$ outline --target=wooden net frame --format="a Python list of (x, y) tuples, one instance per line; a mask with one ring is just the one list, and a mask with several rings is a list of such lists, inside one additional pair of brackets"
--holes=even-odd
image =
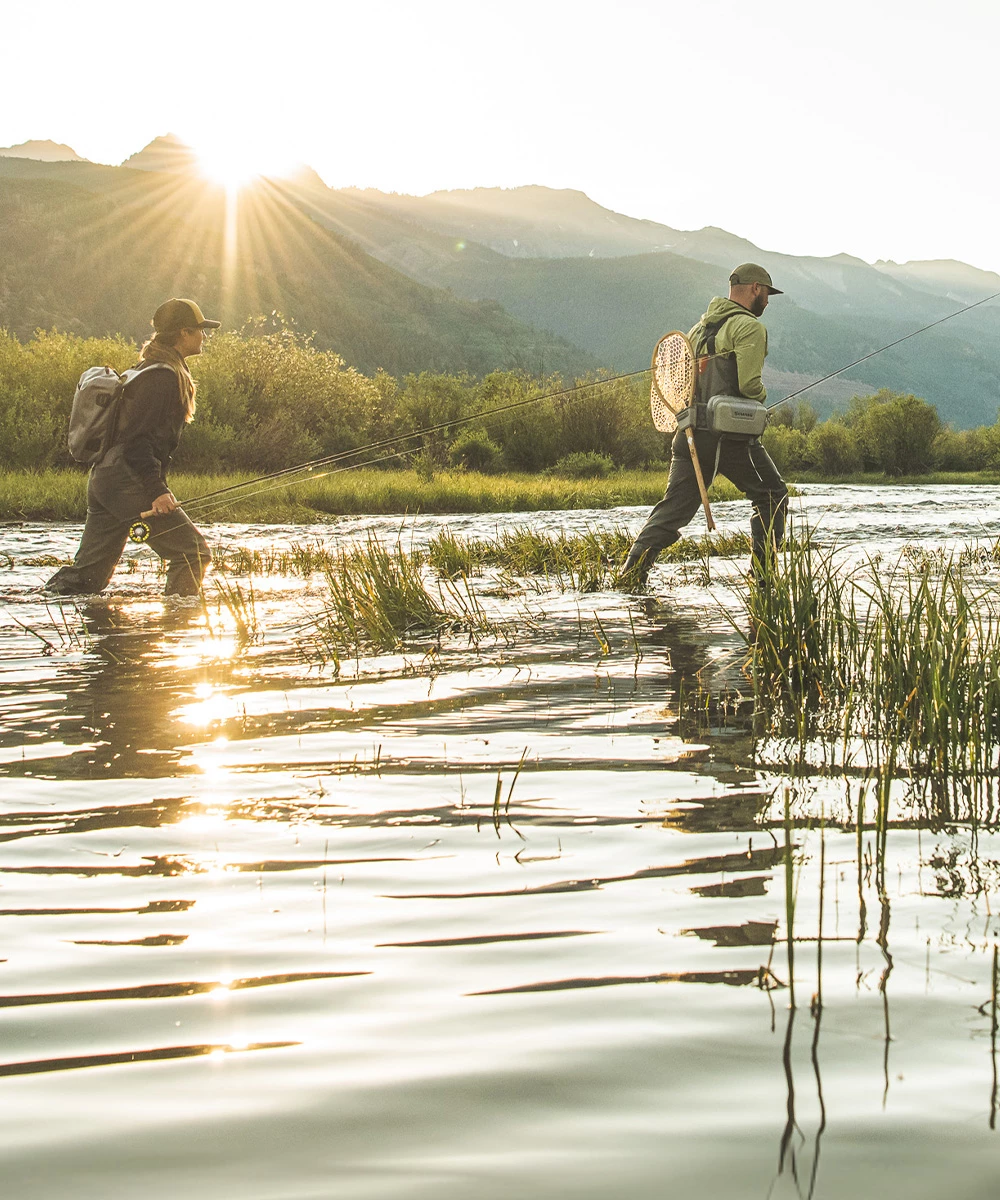
[(658, 342), (653, 354), (651, 366), (652, 374), (650, 405), (654, 425), (659, 432), (670, 433), (677, 429), (676, 415), (689, 406), (693, 400), (697, 376), (697, 365), (691, 342), (685, 334), (679, 331), (672, 331), (663, 336)]

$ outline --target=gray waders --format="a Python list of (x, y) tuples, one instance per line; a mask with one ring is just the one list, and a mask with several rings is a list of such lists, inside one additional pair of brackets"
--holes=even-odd
[[(86, 525), (73, 564), (61, 568), (46, 584), (46, 591), (64, 595), (97, 594), (107, 586), (124, 549), (130, 526), (148, 506), (148, 493), (123, 459), (123, 448), (118, 444), (91, 471), (88, 484)], [(147, 518), (151, 532), (147, 544), (165, 561), (167, 568), (165, 594), (177, 596), (197, 596), (212, 557), (205, 538), (180, 508), (169, 514)]]
[[(733, 441), (705, 431), (695, 431), (695, 445), (707, 483), (720, 473), (746, 494), (752, 505), (751, 528), (754, 574), (762, 576), (770, 548), (779, 548), (783, 542), (788, 491), (776, 467), (760, 441)], [(644, 585), (650, 568), (661, 551), (679, 539), (681, 530), (690, 522), (700, 507), (701, 501), (685, 435), (679, 431), (674, 437), (667, 488), (663, 499), (655, 505), (631, 549), (622, 570), (635, 573), (636, 582)]]

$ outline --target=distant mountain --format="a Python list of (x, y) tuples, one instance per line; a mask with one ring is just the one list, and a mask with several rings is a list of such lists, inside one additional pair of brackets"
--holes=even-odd
[(434, 193), (421, 198), (347, 189), (337, 195), (348, 195), (434, 231), (468, 242), (473, 240), (509, 258), (621, 257), (663, 251), (720, 267), (724, 284), (730, 270), (742, 261), (756, 261), (767, 267), (776, 283), (803, 307), (827, 315), (840, 314), (849, 316), (881, 313), (902, 307), (909, 316), (932, 319), (949, 310), (942, 296), (926, 294), (940, 290), (915, 279), (895, 278), (846, 253), (829, 258), (801, 257), (766, 251), (749, 241), (714, 226), (688, 232), (618, 214), (595, 203), (582, 192), (529, 186), (509, 189), (488, 188)]
[[(0, 322), (20, 331), (54, 324), (90, 330), (118, 329), (136, 337), (135, 316), (167, 293), (187, 289), (237, 323), (250, 313), (279, 309), (362, 369), (473, 371), (514, 364), (532, 370), (641, 369), (662, 332), (692, 325), (713, 295), (726, 292), (729, 270), (741, 260), (761, 261), (785, 293), (766, 312), (771, 351), (765, 379), (775, 399), (1000, 288), (1000, 277), (957, 262), (870, 265), (845, 253), (825, 258), (772, 253), (720, 228), (686, 231), (613, 213), (577, 191), (544, 188), (482, 189), (409, 197), (355, 189), (331, 190), (307, 167), (282, 180), (260, 180), (241, 196), (236, 259), (227, 268), (222, 249), (222, 192), (199, 180), (190, 150), (172, 136), (157, 139), (127, 162), (141, 169), (0, 158)], [(994, 422), (1000, 402), (1000, 311), (987, 304), (868, 360), (807, 394), (822, 412), (881, 386), (923, 395), (959, 427)], [(96, 266), (113, 252), (114, 289), (95, 288)]]
[(24, 142), (13, 146), (0, 148), (0, 156), (19, 158), (48, 162), (56, 162), (75, 161), (81, 162), (89, 161), (80, 157), (71, 147), (48, 140), (34, 140)]
[(326, 184), (314, 169), (304, 164), (299, 164), (277, 174), (268, 173), (266, 177), (303, 190), (317, 190), (324, 191), (328, 190)]
[(1000, 292), (1000, 275), (994, 272), (985, 271), (955, 260), (912, 261), (902, 264), (880, 260), (874, 265), (877, 269), (890, 276), (914, 286), (938, 293), (960, 304), (973, 303)]
[(152, 172), (187, 172), (196, 171), (198, 167), (197, 157), (193, 150), (179, 139), (176, 135), (169, 133), (156, 137), (141, 150), (133, 154), (122, 163), (123, 167)]
[(508, 257), (521, 257), (618, 256), (670, 248), (677, 232), (665, 226), (619, 214), (602, 207), (578, 190), (556, 190), (540, 186), (527, 186), (508, 189), (490, 188), (436, 192), (424, 197), (380, 193), (372, 190), (343, 189), (436, 232), (475, 241)]
[[(166, 134), (156, 138), (141, 150), (124, 161), (123, 167), (152, 172), (189, 174), (201, 179), (205, 178), (201, 162), (196, 152), (174, 134)], [(322, 179), (314, 169), (304, 164), (297, 164), (277, 174), (268, 173), (257, 178), (269, 177), (305, 190), (328, 190)]]

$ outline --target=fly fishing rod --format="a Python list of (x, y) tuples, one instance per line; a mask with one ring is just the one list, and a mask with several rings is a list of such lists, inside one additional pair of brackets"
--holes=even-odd
[[(229, 499), (219, 501), (218, 497), (249, 498), (278, 487), (290, 487), (307, 480), (316, 480), (356, 468), (375, 465), (416, 452), (421, 448), (417, 445), (401, 450), (395, 450), (399, 443), (427, 437), (475, 422), (484, 422), (501, 415), (541, 401), (569, 397), (586, 390), (633, 378), (648, 373), (645, 368), (522, 399), (462, 417), (444, 421), (403, 434), (396, 434), (363, 446), (310, 460), (206, 493), (176, 507), (197, 512), (201, 515), (228, 503)], [(147, 519), (155, 515), (152, 510), (147, 510), (129, 528), (129, 539), (140, 544), (148, 540), (152, 531)], [(370, 454), (381, 449), (392, 451), (376, 459), (347, 463), (353, 457)], [(244, 493), (242, 497), (231, 497), (232, 493), (266, 482), (271, 486)], [(335, 467), (320, 474), (314, 473), (323, 467)]]
[[(391, 452), (382, 457), (339, 465), (356, 456), (369, 455), (374, 451), (398, 446), (400, 442), (426, 437), (478, 421), (483, 422), (500, 415), (541, 401), (571, 396), (585, 390), (636, 377), (652, 369), (654, 373), (652, 403), (654, 422), (659, 430), (670, 431), (679, 427), (675, 404), (667, 405), (659, 387), (655, 355), (653, 367), (626, 373), (523, 399), (485, 411), (442, 422), (400, 435), (393, 435), (361, 447), (310, 460), (212, 491), (178, 506), (206, 513), (229, 502), (217, 499), (262, 483), (271, 483), (268, 487), (245, 493), (246, 499), (277, 487), (289, 487), (309, 479), (315, 480), (356, 468), (375, 465), (416, 452), (417, 446)], [(962, 314), (1000, 297), (997, 292), (943, 316), (874, 350), (788, 394), (764, 409), (769, 414), (785, 403), (871, 358)], [(137, 543), (146, 543), (152, 532), (148, 520), (155, 513), (148, 509), (130, 526), (129, 539)], [(745, 419), (743, 414), (735, 411), (730, 415), (737, 421), (737, 427), (722, 432), (742, 432), (738, 424)], [(334, 467), (320, 475), (314, 473), (322, 467)]]

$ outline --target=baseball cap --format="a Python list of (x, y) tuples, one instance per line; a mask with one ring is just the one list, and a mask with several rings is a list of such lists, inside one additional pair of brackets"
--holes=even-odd
[(750, 284), (757, 283), (767, 287), (770, 294), (784, 294), (781, 290), (774, 287), (770, 275), (762, 266), (752, 263), (744, 263), (734, 269), (729, 278), (730, 284)]
[(197, 303), (189, 299), (171, 298), (159, 306), (153, 315), (152, 322), (154, 329), (157, 333), (175, 333), (186, 328), (213, 329), (221, 327), (221, 322), (206, 319)]

